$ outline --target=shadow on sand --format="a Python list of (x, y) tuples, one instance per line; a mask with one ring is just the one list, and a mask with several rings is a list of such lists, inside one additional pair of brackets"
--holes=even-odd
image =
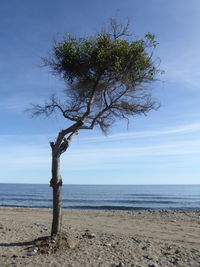
[(34, 240), (32, 241), (21, 242), (7, 243), (0, 243), (0, 247), (13, 247), (18, 246), (16, 247), (25, 246), (29, 246), (34, 244)]

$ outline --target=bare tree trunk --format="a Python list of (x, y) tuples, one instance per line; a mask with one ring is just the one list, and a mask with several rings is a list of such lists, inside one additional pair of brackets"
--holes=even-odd
[(52, 187), (53, 191), (53, 219), (52, 223), (51, 236), (56, 236), (61, 229), (61, 219), (62, 213), (61, 215), (62, 209), (62, 180), (60, 174), (60, 154), (59, 156), (55, 154), (52, 148), (52, 178), (50, 182), (50, 186)]
[[(81, 124), (82, 126), (82, 121), (77, 124), (77, 123), (72, 127), (68, 128), (67, 130), (63, 130), (59, 133), (55, 143), (50, 141), (50, 145), (52, 149), (52, 178), (50, 182), (50, 186), (52, 187), (53, 191), (53, 217), (51, 233), (51, 237), (56, 236), (61, 230), (62, 208), (62, 179), (60, 173), (60, 158), (61, 154), (65, 152), (67, 149), (73, 137), (77, 135), (78, 133), (77, 129)], [(70, 133), (68, 137), (66, 138), (64, 136), (69, 133)]]

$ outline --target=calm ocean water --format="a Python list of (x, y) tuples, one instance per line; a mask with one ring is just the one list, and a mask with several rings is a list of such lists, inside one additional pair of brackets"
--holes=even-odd
[[(101, 209), (105, 210), (112, 209), (124, 210), (165, 209), (200, 209), (200, 185), (63, 185), (63, 207), (66, 209)], [(52, 194), (51, 189), (48, 185), (28, 184), (0, 184), (0, 206), (40, 207), (39, 208), (45, 207), (48, 208), (52, 208)]]

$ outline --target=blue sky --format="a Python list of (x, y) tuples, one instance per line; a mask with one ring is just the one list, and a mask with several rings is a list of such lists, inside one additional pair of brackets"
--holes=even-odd
[(67, 124), (56, 115), (49, 119), (39, 118), (33, 119), (23, 110), (31, 103), (42, 103), (53, 93), (60, 92), (64, 87), (63, 82), (51, 75), (48, 70), (40, 67), (41, 57), (48, 56), (54, 39), (61, 39), (67, 31), (76, 36), (88, 36), (94, 34), (107, 24), (109, 17), (116, 17), (124, 21), (129, 17), (131, 22), (130, 29), (139, 38), (143, 37), (145, 33), (150, 32), (155, 34), (159, 43), (155, 55), (161, 58), (161, 68), (165, 70), (165, 74), (154, 85), (153, 96), (161, 102), (162, 106), (158, 111), (151, 111), (147, 117), (137, 117), (132, 120), (128, 130), (124, 122), (120, 122), (113, 128), (108, 136), (103, 136), (99, 130), (81, 132), (73, 141), (68, 151), (63, 155), (61, 170), (64, 183), (79, 184), (199, 184), (200, 168), (200, 71), (199, 63), (200, 59), (200, 4), (199, 0), (100, 0), (76, 0), (72, 1), (60, 0), (36, 0), (32, 1), (22, 0), (0, 0), (0, 88), (1, 92), (0, 107), (0, 120), (1, 124), (0, 133), (0, 182), (33, 183), (48, 183), (51, 177), (51, 153), (48, 141), (54, 139), (59, 129), (64, 128)]

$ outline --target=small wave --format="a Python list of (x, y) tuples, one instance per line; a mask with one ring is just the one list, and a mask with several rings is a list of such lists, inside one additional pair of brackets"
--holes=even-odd
[(142, 198), (163, 199), (163, 198), (166, 199), (187, 199), (189, 200), (195, 198), (193, 199), (200, 198), (200, 195), (191, 195), (187, 194), (178, 196), (176, 195), (168, 195), (152, 194), (146, 194), (134, 193), (132, 194), (126, 194), (125, 196), (131, 197), (134, 198), (136, 197), (139, 198), (143, 199)]
[(13, 204), (11, 205), (5, 204), (1, 205), (0, 206), (1, 207), (15, 207), (30, 208), (51, 208), (51, 206), (47, 205), (27, 205), (29, 204), (25, 205), (21, 205), (15, 204), (17, 205)]
[(85, 210), (83, 209), (90, 210), (148, 210), (151, 208), (143, 207), (135, 207), (119, 206), (111, 206), (107, 205), (103, 206), (93, 206), (87, 205), (83, 206), (81, 205), (79, 206), (65, 206), (62, 208), (67, 209), (78, 209)]
[[(155, 210), (156, 211), (163, 210), (163, 208), (154, 207), (156, 208), (148, 207), (136, 207), (118, 206), (111, 206), (107, 205), (103, 206), (94, 206), (84, 205), (81, 205), (77, 206), (63, 206), (63, 209), (70, 210), (115, 210), (134, 211), (139, 211), (146, 210), (151, 211)], [(12, 204), (14, 205), (10, 205), (4, 204), (6, 205), (0, 205), (0, 207), (12, 207), (31, 208), (45, 208), (52, 209), (52, 206), (50, 205), (18, 205)], [(174, 206), (176, 207), (169, 207), (166, 209), (173, 210), (199, 210), (199, 206), (187, 207), (180, 207)]]
[(26, 197), (28, 198), (2, 198), (1, 197), (0, 202), (8, 202), (12, 201), (21, 202), (28, 202), (26, 201), (31, 202), (29, 201), (36, 202), (52, 202), (52, 199), (34, 198), (30, 198)]
[(114, 203), (131, 204), (142, 204), (140, 203), (146, 204), (150, 203), (151, 204), (155, 203), (158, 204), (175, 204), (180, 203), (176, 201), (162, 200), (163, 201), (155, 200), (129, 200), (115, 199), (117, 200), (107, 199), (101, 200), (101, 199), (81, 200), (82, 199), (76, 200), (70, 200), (66, 199), (62, 201), (64, 202), (62, 203), (71, 203), (69, 202), (76, 203), (93, 203), (91, 202), (100, 203), (111, 203), (116, 204)]
[(123, 200), (121, 201), (122, 203), (133, 204), (142, 203), (147, 204), (149, 203), (154, 204), (152, 203), (161, 204), (176, 204), (180, 202), (175, 201), (171, 201), (165, 200), (167, 201), (161, 200), (163, 201), (157, 200), (159, 201), (153, 200)]

